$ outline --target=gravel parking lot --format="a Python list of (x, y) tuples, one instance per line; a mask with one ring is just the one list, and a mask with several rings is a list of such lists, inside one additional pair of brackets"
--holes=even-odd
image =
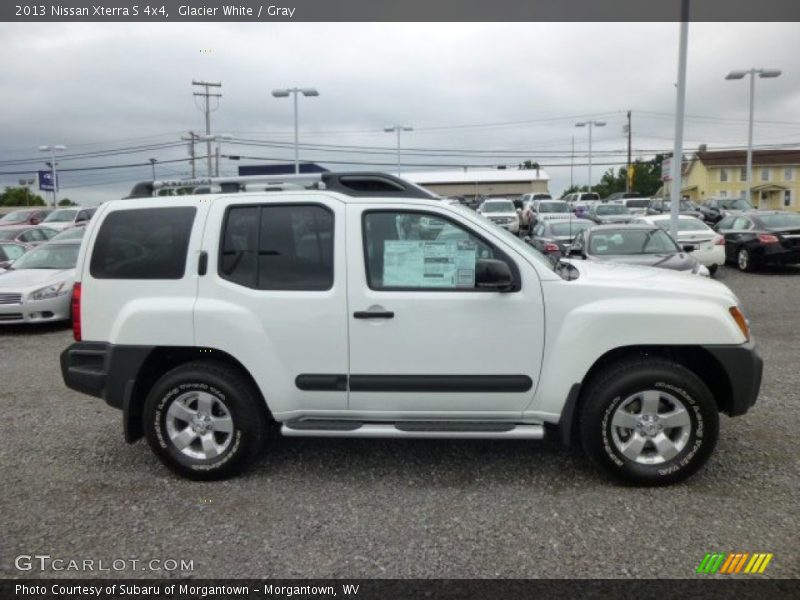
[[(774, 552), (766, 577), (800, 577), (798, 490), (800, 486), (800, 453), (798, 447), (800, 384), (800, 314), (795, 303), (800, 296), (800, 268), (784, 267), (747, 275), (724, 268), (719, 277), (742, 299), (766, 365), (760, 401), (746, 417), (722, 419), (718, 449), (704, 470), (684, 484), (664, 489), (628, 488), (611, 483), (578, 452), (566, 451), (554, 442), (386, 441), (286, 439), (274, 444), (261, 462), (243, 476), (226, 482), (200, 483), (178, 479), (159, 464), (143, 440), (130, 446), (122, 441), (121, 414), (98, 400), (65, 389), (58, 366), (58, 353), (72, 341), (67, 327), (41, 329), (3, 328), (0, 332), (0, 407), (3, 536), (0, 576), (267, 577), (690, 577), (707, 551)], [(182, 559), (194, 562), (193, 572), (126, 571), (101, 573), (17, 571), (13, 558), (21, 554), (44, 554), (67, 559)]]

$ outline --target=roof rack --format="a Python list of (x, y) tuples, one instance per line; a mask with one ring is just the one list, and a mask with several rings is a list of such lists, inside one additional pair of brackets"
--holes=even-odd
[(389, 174), (378, 172), (325, 172), (321, 173), (198, 178), (181, 180), (164, 180), (146, 181), (135, 184), (127, 198), (154, 197), (161, 189), (190, 190), (188, 194), (227, 193), (237, 193), (249, 191), (279, 191), (305, 189), (328, 190), (355, 197), (376, 195), (394, 197), (436, 199), (438, 196), (413, 183)]

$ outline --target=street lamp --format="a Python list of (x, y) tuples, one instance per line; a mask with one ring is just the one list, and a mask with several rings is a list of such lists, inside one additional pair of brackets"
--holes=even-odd
[(751, 199), (752, 175), (752, 158), (754, 107), (755, 83), (755, 76), (757, 73), (760, 78), (776, 78), (780, 76), (782, 72), (777, 69), (757, 69), (753, 68), (748, 70), (735, 70), (728, 73), (725, 78), (727, 80), (738, 80), (750, 75), (749, 104), (748, 147), (747, 146), (746, 170), (746, 198), (749, 203)]
[(309, 97), (319, 96), (319, 92), (314, 88), (296, 88), (276, 89), (272, 91), (272, 96), (278, 98), (288, 97), (289, 95), (293, 95), (294, 103), (294, 136), (295, 158), (295, 174), (299, 174), (299, 152), (298, 129), (298, 94)]
[(588, 175), (589, 179), (588, 184), (588, 191), (592, 192), (592, 131), (593, 127), (602, 127), (606, 125), (606, 122), (589, 120), (589, 121), (578, 122), (574, 125), (577, 127), (588, 127), (588, 139), (589, 143), (588, 162)]
[(409, 132), (414, 130), (411, 126), (395, 125), (393, 126), (383, 128), (385, 132), (397, 132), (397, 173), (400, 177), (401, 169), (401, 132), (405, 131)]
[(51, 173), (53, 189), (53, 207), (55, 207), (57, 203), (57, 178), (56, 155), (56, 151), (65, 151), (67, 147), (58, 143), (57, 145), (45, 145), (39, 146), (39, 151), (51, 153)]
[(148, 159), (151, 165), (152, 169), (152, 175), (153, 181), (156, 181), (156, 174), (155, 165), (157, 161), (158, 160), (154, 158), (150, 158)]
[(25, 189), (26, 206), (29, 206), (31, 194), (30, 190), (30, 186), (34, 185), (35, 179), (33, 178), (29, 178), (21, 178), (17, 181), (19, 181), (19, 185)]

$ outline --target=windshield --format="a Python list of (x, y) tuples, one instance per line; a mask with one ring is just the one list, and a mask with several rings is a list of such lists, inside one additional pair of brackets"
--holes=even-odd
[(607, 230), (597, 231), (591, 234), (589, 244), (589, 254), (602, 256), (609, 255), (629, 255), (673, 253), (679, 251), (678, 247), (669, 235), (659, 228), (650, 230), (641, 229), (623, 230)]
[(580, 195), (580, 199), (581, 201), (592, 200), (600, 200), (600, 198), (598, 194), (594, 193), (584, 193)]
[(594, 224), (580, 219), (580, 221), (567, 221), (551, 223), (550, 228), (554, 236), (574, 236), (581, 231)]
[(12, 228), (13, 229), (0, 229), (0, 239), (5, 240), (11, 240), (16, 238), (20, 234), (20, 230)]
[(630, 208), (646, 208), (650, 206), (650, 199), (630, 199), (625, 201), (625, 205)]
[(567, 203), (562, 201), (554, 201), (552, 202), (541, 202), (539, 205), (539, 212), (544, 213), (570, 213), (569, 207)]
[(46, 217), (43, 222), (69, 222), (73, 221), (77, 213), (77, 210), (61, 209), (53, 212)]
[(12, 266), (14, 270), (32, 269), (69, 269), (75, 267), (80, 246), (77, 244), (49, 244), (39, 247), (29, 252), (14, 262)]
[(495, 213), (514, 212), (515, 210), (512, 201), (492, 201), (490, 202), (485, 202), (482, 208), (482, 212), (489, 213)]
[[(678, 219), (678, 231), (708, 231), (709, 227), (702, 222), (693, 218)], [(656, 221), (656, 224), (662, 229), (666, 231), (670, 231), (670, 219), (661, 219)]]
[(50, 241), (56, 241), (69, 240), (82, 239), (87, 228), (82, 226), (80, 227), (75, 227), (69, 228), (62, 232), (51, 238)]
[(596, 214), (601, 215), (621, 215), (630, 214), (629, 210), (624, 205), (612, 204), (608, 204), (604, 205), (598, 205), (596, 208)]
[(0, 221), (22, 221), (28, 218), (29, 211), (14, 211), (9, 213), (0, 219)]
[(538, 193), (540, 194), (534, 194), (533, 197), (534, 200), (548, 200), (553, 198), (550, 194), (544, 194)]
[(754, 208), (746, 200), (740, 199), (731, 199), (727, 200), (720, 200), (720, 206), (725, 209), (736, 210), (751, 210)]
[(774, 229), (795, 228), (800, 227), (800, 214), (792, 213), (786, 214), (773, 214), (761, 215), (760, 220), (764, 223), (767, 228)]

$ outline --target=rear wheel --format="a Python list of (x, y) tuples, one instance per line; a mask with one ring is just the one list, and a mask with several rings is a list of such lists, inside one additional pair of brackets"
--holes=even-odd
[(580, 421), (581, 437), (585, 450), (613, 476), (629, 483), (653, 485), (671, 484), (685, 479), (697, 471), (713, 452), (718, 434), (718, 410), (711, 392), (695, 374), (679, 364), (664, 360), (646, 358), (616, 364), (590, 382)]
[(264, 443), (268, 429), (263, 402), (251, 383), (239, 371), (221, 363), (199, 361), (186, 364), (171, 370), (159, 379), (149, 393), (144, 406), (143, 425), (150, 446), (162, 462), (180, 475), (194, 479), (220, 479), (236, 473), (258, 454)]
[(755, 266), (753, 262), (752, 256), (749, 250), (745, 248), (740, 248), (737, 254), (737, 265), (740, 270), (746, 272), (750, 272), (754, 270)]

